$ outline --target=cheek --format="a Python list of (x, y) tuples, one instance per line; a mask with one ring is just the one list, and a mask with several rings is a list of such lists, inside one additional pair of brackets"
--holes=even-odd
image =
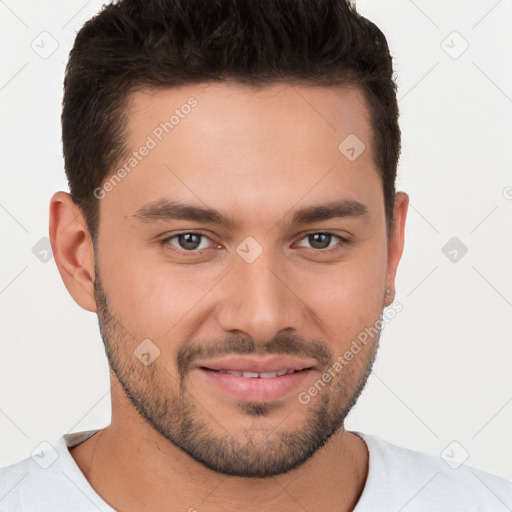
[(382, 312), (384, 306), (383, 301), (386, 273), (386, 251), (373, 245), (371, 249), (359, 252), (357, 257), (350, 261), (324, 269), (321, 274), (316, 273), (314, 278), (304, 276), (309, 284), (301, 294), (308, 306), (322, 321), (328, 328), (326, 335), (340, 340), (344, 344), (368, 327), (374, 324)]
[(201, 308), (202, 300), (222, 276), (221, 269), (204, 266), (182, 266), (167, 264), (145, 257), (134, 248), (116, 257), (105, 254), (101, 261), (100, 272), (112, 312), (127, 330), (135, 337), (143, 339), (148, 338), (156, 342), (176, 338), (185, 328), (188, 318), (196, 318)]

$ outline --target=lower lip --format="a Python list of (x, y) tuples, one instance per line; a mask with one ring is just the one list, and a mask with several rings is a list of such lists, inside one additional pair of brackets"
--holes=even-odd
[(241, 400), (247, 401), (268, 402), (279, 400), (298, 388), (310, 375), (312, 371), (311, 369), (304, 370), (285, 375), (267, 378), (248, 378), (199, 368), (199, 370), (209, 382), (214, 384), (222, 390)]

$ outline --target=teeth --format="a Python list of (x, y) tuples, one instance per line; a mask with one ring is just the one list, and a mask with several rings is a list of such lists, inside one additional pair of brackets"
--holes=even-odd
[(278, 376), (282, 376), (286, 374), (290, 374), (295, 372), (295, 370), (282, 370), (274, 372), (264, 372), (260, 373), (254, 372), (244, 372), (232, 370), (218, 370), (219, 373), (224, 373), (236, 376), (242, 376), (246, 378), (273, 378)]
[(243, 372), (242, 375), (243, 377), (248, 378), (258, 378), (259, 376), (259, 374), (255, 372)]

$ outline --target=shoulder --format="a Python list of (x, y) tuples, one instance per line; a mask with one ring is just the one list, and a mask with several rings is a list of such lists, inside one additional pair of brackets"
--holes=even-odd
[(50, 443), (44, 442), (29, 456), (13, 464), (0, 468), (0, 511), (19, 512), (62, 512), (66, 511), (81, 512), (90, 511), (92, 503), (96, 510), (112, 512), (111, 508), (107, 507), (93, 490), (71, 457), (68, 448), (86, 439), (96, 431), (87, 431), (64, 435)]
[[(502, 478), (468, 466), (452, 463), (447, 459), (397, 446), (372, 435), (355, 433), (363, 438), (369, 448), (369, 468), (367, 482), (359, 503), (364, 506), (361, 510), (383, 510), (382, 505), (384, 501), (389, 507), (406, 507), (408, 511), (432, 510), (441, 511), (463, 511), (492, 510), (497, 512), (508, 510), (512, 507), (512, 483)], [(379, 508), (373, 508), (379, 502)]]
[(49, 443), (45, 450), (42, 450), (40, 454), (36, 453), (20, 461), (2, 468), (0, 468), (0, 511), (5, 509), (10, 511), (25, 510), (26, 501), (34, 502), (38, 499), (45, 499), (44, 493), (46, 489), (51, 489), (52, 481), (55, 476), (55, 471), (50, 468), (58, 455), (53, 447)]
[(0, 507), (6, 507), (6, 510), (21, 510), (21, 507), (19, 495), (20, 485), (24, 479), (28, 477), (33, 468), (32, 464), (35, 464), (30, 457), (9, 466), (0, 468)]

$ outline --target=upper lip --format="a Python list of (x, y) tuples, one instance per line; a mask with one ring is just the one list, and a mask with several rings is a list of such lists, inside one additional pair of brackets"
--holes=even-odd
[(285, 370), (292, 370), (299, 371), (308, 368), (312, 368), (315, 363), (313, 360), (301, 359), (283, 356), (260, 357), (248, 356), (233, 356), (226, 358), (213, 360), (199, 361), (196, 364), (197, 367), (201, 367), (213, 370), (227, 370), (244, 372), (267, 373)]

